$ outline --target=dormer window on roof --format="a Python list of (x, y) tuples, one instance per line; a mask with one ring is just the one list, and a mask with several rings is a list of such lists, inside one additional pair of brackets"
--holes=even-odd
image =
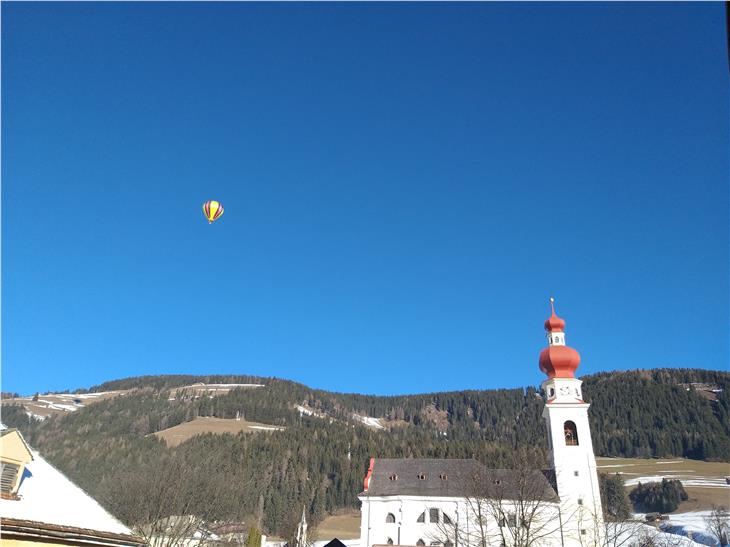
[(0, 461), (0, 493), (7, 495), (11, 495), (16, 491), (15, 487), (20, 469), (20, 465), (2, 461)]

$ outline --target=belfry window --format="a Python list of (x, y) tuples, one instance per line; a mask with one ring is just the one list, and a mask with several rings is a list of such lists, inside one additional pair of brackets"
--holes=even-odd
[(564, 424), (564, 428), (565, 442), (567, 446), (576, 446), (579, 444), (578, 440), (576, 424), (572, 421), (566, 421)]
[(390, 513), (388, 513), (386, 517), (386, 523), (395, 523), (395, 518), (394, 514)]

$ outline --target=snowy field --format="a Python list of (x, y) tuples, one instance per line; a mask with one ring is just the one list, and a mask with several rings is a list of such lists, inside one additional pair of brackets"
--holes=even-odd
[(664, 478), (680, 480), (687, 491), (690, 499), (680, 504), (679, 511), (683, 513), (695, 512), (710, 509), (714, 505), (730, 507), (730, 486), (724, 478), (730, 476), (730, 463), (697, 461), (677, 458), (663, 459), (598, 458), (598, 471), (605, 473), (619, 473), (623, 476), (627, 490), (635, 487), (638, 483), (659, 482)]
[[(667, 537), (678, 537), (691, 538), (695, 544), (715, 547), (718, 544), (717, 539), (708, 532), (708, 526), (706, 520), (710, 515), (711, 511), (707, 510), (705, 511), (700, 511), (672, 514), (668, 515), (668, 520), (664, 521), (660, 524), (661, 531), (665, 534), (672, 534)], [(632, 516), (638, 520), (642, 520), (646, 517), (644, 513), (637, 513)]]
[(68, 393), (51, 393), (39, 396), (34, 402), (33, 397), (23, 397), (3, 399), (3, 404), (14, 404), (24, 406), (27, 416), (31, 419), (43, 420), (52, 415), (63, 414), (76, 411), (90, 404), (126, 393), (125, 391), (109, 391), (105, 392), (100, 392), (80, 394)]
[(669, 473), (657, 475), (653, 475), (634, 477), (625, 480), (625, 486), (634, 486), (640, 483), (661, 482), (663, 478), (680, 480), (684, 487), (696, 487), (719, 488), (727, 490), (730, 498), (730, 485), (728, 485), (723, 477), (696, 477), (688, 476), (686, 471), (682, 473)]

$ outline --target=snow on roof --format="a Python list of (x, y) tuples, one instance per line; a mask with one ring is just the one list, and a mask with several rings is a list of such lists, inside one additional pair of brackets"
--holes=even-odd
[(37, 451), (31, 450), (33, 461), (27, 464), (18, 490), (19, 500), (0, 499), (0, 518), (8, 518), (89, 529), (120, 534), (132, 534), (131, 530), (110, 514), (96, 501), (41, 457)]

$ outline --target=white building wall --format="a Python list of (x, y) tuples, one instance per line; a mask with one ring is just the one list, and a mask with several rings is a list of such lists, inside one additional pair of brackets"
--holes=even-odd
[[(479, 527), (475, 501), (470, 501), (463, 498), (434, 498), (410, 496), (369, 497), (364, 495), (359, 498), (362, 502), (361, 547), (371, 547), (375, 545), (387, 545), (391, 539), (394, 545), (404, 545), (415, 546), (420, 539), (428, 546), (437, 544), (443, 546), (448, 540), (456, 547), (481, 547), (481, 539), (486, 538), (486, 545), (500, 545), (501, 536), (499, 532), (497, 519), (491, 514), (486, 515), (486, 525)], [(538, 514), (544, 517), (540, 523), (537, 518), (532, 524), (532, 530), (540, 530), (540, 534), (546, 536), (538, 544), (546, 547), (561, 546), (561, 535), (557, 505), (543, 504)], [(430, 522), (430, 512), (431, 508), (439, 510), (439, 522)], [(519, 513), (512, 505), (504, 504), (505, 512)], [(394, 514), (395, 523), (386, 523), (388, 513)], [(443, 523), (442, 514), (448, 515), (452, 525)], [(421, 523), (417, 522), (420, 515), (425, 512), (425, 522)], [(482, 502), (482, 511), (489, 514), (489, 510)], [(512, 545), (508, 538), (507, 545)]]
[[(563, 532), (566, 546), (576, 545), (587, 546), (601, 544), (600, 537), (603, 528), (602, 511), (596, 463), (588, 419), (589, 404), (583, 402), (563, 400), (558, 396), (546, 405), (542, 416), (547, 420), (550, 442), (552, 465), (556, 475), (557, 488), (561, 503), (561, 512), (563, 520)], [(567, 445), (563, 425), (570, 420), (576, 425), (578, 445)], [(580, 389), (580, 381), (576, 379), (561, 379), (560, 384), (571, 384), (571, 395)], [(543, 384), (546, 394), (557, 382), (553, 380)]]

